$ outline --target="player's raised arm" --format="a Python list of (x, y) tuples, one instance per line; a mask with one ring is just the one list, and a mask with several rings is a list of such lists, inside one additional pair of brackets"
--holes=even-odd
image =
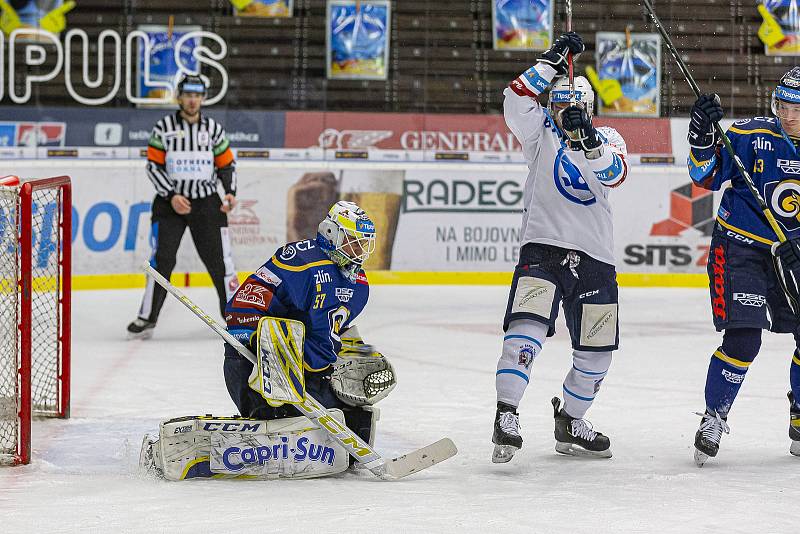
[(705, 94), (698, 97), (691, 110), (691, 115), (688, 133), (688, 140), (690, 147), (690, 152), (687, 162), (690, 177), (697, 186), (707, 189), (718, 190), (722, 182), (720, 172), (722, 164), (719, 141), (713, 124), (722, 119), (724, 113), (719, 96), (714, 94), (710, 95)]
[(507, 124), (521, 144), (525, 145), (527, 141), (535, 140), (544, 127), (545, 113), (537, 99), (539, 95), (546, 91), (556, 77), (566, 75), (568, 70), (567, 56), (571, 52), (574, 59), (586, 48), (579, 35), (572, 31), (559, 37), (550, 49), (539, 58), (537, 63), (512, 81), (504, 91), (504, 115)]

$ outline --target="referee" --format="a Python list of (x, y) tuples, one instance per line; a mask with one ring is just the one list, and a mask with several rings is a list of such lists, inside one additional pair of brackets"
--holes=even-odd
[[(227, 214), (236, 204), (236, 179), (234, 158), (222, 126), (213, 119), (200, 113), (201, 105), (207, 93), (207, 82), (202, 76), (184, 75), (177, 85), (179, 109), (175, 114), (167, 115), (156, 123), (148, 143), (146, 173), (157, 191), (152, 205), (151, 226), (152, 266), (168, 280), (175, 266), (177, 252), (185, 230), (189, 228), (196, 250), (207, 269), (218, 295), (220, 308), (223, 315), (227, 301), (239, 286), (231, 255), (228, 231)], [(130, 338), (150, 338), (166, 296), (166, 291), (149, 277), (137, 318), (127, 328)], [(218, 180), (224, 189), (224, 202), (217, 192)]]

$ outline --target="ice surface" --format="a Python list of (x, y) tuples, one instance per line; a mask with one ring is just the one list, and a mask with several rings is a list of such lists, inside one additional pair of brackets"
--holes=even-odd
[[(561, 382), (570, 365), (569, 341), (563, 327), (545, 345), (534, 366), (534, 375), (520, 409), (524, 447), (509, 464), (492, 465), (490, 436), (494, 407), (494, 372), (501, 341), (499, 326), (505, 306), (506, 287), (437, 287), (375, 286), (365, 315), (356, 322), (365, 338), (391, 357), (399, 378), (398, 388), (383, 402), (376, 448), (392, 457), (449, 435), (461, 450), (455, 458), (397, 483), (379, 482), (363, 471), (326, 479), (294, 481), (235, 481), (205, 480), (170, 483), (139, 477), (136, 464), (141, 437), (163, 419), (182, 415), (235, 413), (222, 378), (221, 343), (210, 330), (172, 298), (168, 301), (152, 340), (125, 342), (125, 325), (134, 317), (141, 292), (137, 291), (76, 292), (74, 296), (74, 345), (72, 419), (34, 422), (32, 465), (0, 469), (0, 532), (426, 532), (685, 533), (708, 532), (796, 532), (796, 507), (800, 478), (800, 459), (789, 455), (787, 387), (792, 338), (766, 334), (761, 354), (749, 373), (730, 418), (731, 435), (724, 437), (720, 454), (700, 470), (692, 462), (692, 440), (699, 421), (707, 362), (721, 337), (713, 331), (704, 290), (623, 288), (621, 294), (622, 341), (595, 407), (587, 415), (597, 428), (612, 438), (613, 459), (589, 460), (558, 456), (553, 449), (550, 397), (561, 392)], [(188, 289), (188, 295), (209, 311), (216, 307), (212, 289)]]

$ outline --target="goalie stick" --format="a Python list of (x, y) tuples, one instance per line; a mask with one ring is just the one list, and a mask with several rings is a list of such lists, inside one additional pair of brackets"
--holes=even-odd
[[(763, 215), (781, 243), (786, 242), (787, 238), (778, 223), (739, 157), (735, 152), (727, 136), (718, 122), (714, 122), (714, 129), (721, 139), (726, 150), (734, 162), (748, 189), (757, 202)], [(664, 40), (666, 46), (697, 98), (701, 96), (700, 89), (677, 50), (665, 28), (656, 14), (650, 0), (642, 0), (649, 15)], [(787, 284), (784, 271), (778, 262), (777, 257), (773, 255), (783, 291), (795, 315), (800, 316), (800, 303), (792, 293)]]
[[(381, 480), (394, 481), (430, 467), (450, 458), (457, 453), (457, 448), (450, 438), (444, 438), (424, 447), (395, 458), (385, 458), (360, 438), (350, 429), (333, 418), (318, 401), (306, 392), (304, 402), (292, 404), (317, 426), (337, 441), (360, 463)], [(256, 364), (256, 358), (249, 349), (237, 340), (232, 335), (153, 268), (149, 263), (144, 263), (143, 270), (168, 292), (180, 301), (216, 333), (252, 363)]]

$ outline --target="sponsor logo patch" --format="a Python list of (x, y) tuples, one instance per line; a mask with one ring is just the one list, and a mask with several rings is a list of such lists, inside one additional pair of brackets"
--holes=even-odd
[(273, 286), (278, 287), (282, 283), (282, 279), (268, 268), (266, 266), (262, 266), (254, 273), (256, 277)]
[(292, 259), (296, 256), (297, 252), (293, 245), (285, 245), (282, 250), (279, 256), (281, 260), (287, 261)]
[(520, 277), (518, 281), (512, 306), (511, 313), (528, 313), (537, 315), (542, 317), (549, 318), (552, 312), (553, 300), (555, 296), (555, 285), (547, 280), (530, 277)]
[(206, 131), (202, 131), (198, 132), (197, 137), (198, 145), (202, 146), (206, 146), (210, 144), (210, 140), (209, 133)]
[(354, 293), (354, 289), (346, 288), (336, 287), (335, 292), (336, 298), (340, 301), (345, 303), (349, 302), (352, 297)]
[(719, 318), (725, 320), (727, 316), (726, 310), (725, 291), (725, 281), (724, 277), (725, 271), (725, 249), (719, 244), (713, 251), (714, 259), (712, 265), (713, 281), (712, 307), (714, 316)]
[(722, 374), (726, 381), (736, 384), (742, 383), (745, 375), (731, 372), (723, 368)]
[(617, 304), (590, 304), (586, 303), (581, 305), (582, 310), (581, 319), (580, 342), (581, 346), (594, 347), (604, 347), (616, 344), (617, 330)]
[(525, 344), (520, 348), (519, 353), (518, 364), (523, 366), (527, 369), (529, 369), (532, 363), (535, 356), (535, 352), (533, 346), (529, 344)]
[(238, 291), (233, 301), (234, 306), (241, 305), (248, 307), (254, 307), (266, 310), (268, 307), (272, 297), (272, 292), (266, 287), (251, 283), (245, 283)]
[(733, 293), (733, 300), (738, 302), (744, 306), (757, 307), (759, 308), (764, 306), (766, 302), (765, 296), (757, 294), (743, 293)]
[(314, 274), (315, 283), (320, 285), (331, 282), (332, 280), (330, 273), (322, 270), (317, 270)]
[(330, 447), (313, 443), (306, 437), (299, 438), (295, 447), (289, 449), (287, 437), (281, 437), (281, 443), (272, 445), (265, 445), (254, 447), (228, 447), (222, 454), (222, 462), (226, 469), (233, 472), (239, 471), (245, 468), (247, 464), (263, 466), (271, 461), (276, 464), (286, 460), (294, 462), (301, 462), (306, 461), (324, 463), (328, 465), (333, 465), (335, 460), (335, 450)]
[(787, 174), (796, 175), (800, 174), (800, 161), (795, 160), (781, 159), (779, 158), (777, 161), (778, 166), (783, 172)]

